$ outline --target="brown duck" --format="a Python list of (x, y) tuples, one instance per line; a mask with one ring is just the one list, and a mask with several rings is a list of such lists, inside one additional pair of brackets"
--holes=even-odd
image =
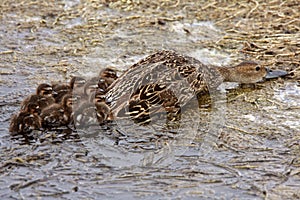
[(271, 78), (286, 75), (285, 71), (272, 71), (254, 62), (247, 61), (231, 67), (218, 67), (210, 65), (205, 65), (196, 59), (188, 56), (184, 56), (172, 51), (163, 50), (153, 54), (140, 61), (132, 66), (110, 86), (107, 96), (107, 101), (111, 103), (112, 112), (116, 118), (129, 118), (140, 123), (146, 123), (151, 121), (151, 115), (162, 112), (166, 112), (171, 119), (178, 115), (182, 106), (183, 106), (196, 94), (200, 94), (212, 92), (223, 82), (254, 83), (261, 81), (267, 78)]

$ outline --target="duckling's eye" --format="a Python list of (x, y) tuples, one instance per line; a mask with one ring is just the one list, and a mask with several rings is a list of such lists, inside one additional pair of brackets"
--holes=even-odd
[(257, 70), (255, 71), (259, 71), (260, 69), (260, 67), (258, 65), (255, 69)]

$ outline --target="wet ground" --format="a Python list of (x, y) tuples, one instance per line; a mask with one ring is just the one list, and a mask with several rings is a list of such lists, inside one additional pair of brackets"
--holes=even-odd
[[(299, 156), (300, 132), (299, 111), (300, 107), (299, 66), (299, 16), (297, 1), (286, 1), (282, 3), (273, 1), (268, 4), (259, 1), (247, 2), (220, 3), (213, 1), (205, 1), (196, 3), (187, 1), (159, 1), (149, 4), (137, 1), (55, 1), (43, 2), (26, 0), (12, 2), (6, 1), (0, 2), (0, 65), (1, 69), (0, 118), (0, 143), (1, 147), (0, 190), (1, 199), (41, 198), (46, 199), (75, 199), (79, 198), (92, 199), (201, 199), (205, 198), (218, 199), (300, 199)], [(272, 80), (257, 84), (255, 88), (241, 88), (228, 83), (220, 90), (221, 98), (214, 98), (210, 107), (198, 105), (196, 100), (191, 101), (184, 112), (180, 128), (173, 132), (162, 131), (159, 122), (150, 127), (141, 127), (125, 122), (113, 123), (96, 130), (80, 130), (73, 132), (62, 130), (44, 132), (36, 131), (27, 136), (12, 137), (8, 131), (9, 121), (12, 114), (18, 111), (20, 102), (29, 94), (33, 93), (38, 83), (67, 82), (72, 75), (80, 75), (90, 77), (97, 74), (104, 67), (111, 66), (116, 67), (120, 74), (133, 63), (159, 49), (170, 49), (195, 57), (206, 64), (227, 65), (246, 59), (255, 60), (272, 68), (278, 68), (293, 72), (288, 78)]]

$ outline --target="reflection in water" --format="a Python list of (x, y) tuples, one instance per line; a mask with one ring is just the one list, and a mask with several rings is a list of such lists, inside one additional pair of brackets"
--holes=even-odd
[(293, 82), (291, 83), (285, 83), (283, 87), (278, 90), (274, 92), (274, 96), (276, 100), (277, 98), (280, 102), (284, 103), (290, 107), (298, 107), (300, 106), (300, 102), (297, 100), (300, 99), (300, 89), (299, 84), (295, 83), (297, 82)]
[(107, 129), (104, 135), (99, 129), (92, 132), (90, 130), (86, 129), (79, 130), (78, 133), (82, 141), (85, 145), (91, 155), (102, 158), (105, 164), (114, 167), (136, 166), (163, 165), (168, 165), (175, 161), (176, 157), (182, 155), (194, 139), (197, 133), (200, 117), (198, 111), (192, 113), (187, 112), (183, 113), (181, 120), (177, 122), (179, 126), (177, 128), (173, 129), (166, 127), (166, 118), (161, 118), (156, 120), (147, 125), (140, 125), (129, 119), (123, 119), (117, 120), (115, 125), (110, 128), (113, 129), (112, 134), (107, 135)]

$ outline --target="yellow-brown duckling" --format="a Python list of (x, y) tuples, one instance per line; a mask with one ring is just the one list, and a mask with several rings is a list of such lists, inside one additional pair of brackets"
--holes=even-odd
[(56, 103), (60, 103), (65, 95), (70, 93), (72, 92), (71, 87), (67, 84), (63, 84), (59, 83), (61, 84), (53, 84), (53, 96), (55, 100)]
[(116, 70), (115, 70), (111, 68), (106, 68), (102, 70), (101, 70), (99, 74), (99, 76), (100, 78), (105, 80), (105, 81), (108, 85), (108, 86), (110, 85), (118, 78)]
[(91, 126), (96, 125), (101, 125), (105, 123), (107, 121), (112, 119), (111, 111), (108, 105), (103, 102), (92, 103), (87, 101), (83, 103), (82, 103), (78, 109), (74, 112), (74, 124), (76, 128), (82, 128)]
[(29, 133), (34, 130), (38, 130), (42, 128), (41, 119), (39, 116), (39, 115), (28, 112), (21, 112), (17, 114), (12, 116), (10, 124), (9, 131), (13, 134), (24, 134)]
[(55, 101), (53, 97), (52, 96), (53, 91), (51, 85), (44, 83), (38, 86), (36, 90), (36, 94), (31, 95), (26, 98), (25, 99), (21, 104), (21, 112), (27, 112), (29, 108), (28, 107), (30, 104), (32, 107), (32, 103), (35, 103), (39, 108), (39, 110), (41, 110), (46, 107), (54, 103)]
[(72, 121), (72, 110), (73, 104), (78, 100), (71, 95), (73, 94), (66, 94), (62, 99), (62, 100), (59, 104), (57, 103), (51, 105), (42, 110), (41, 115), (42, 123), (43, 127), (47, 128), (51, 128), (69, 125)]

